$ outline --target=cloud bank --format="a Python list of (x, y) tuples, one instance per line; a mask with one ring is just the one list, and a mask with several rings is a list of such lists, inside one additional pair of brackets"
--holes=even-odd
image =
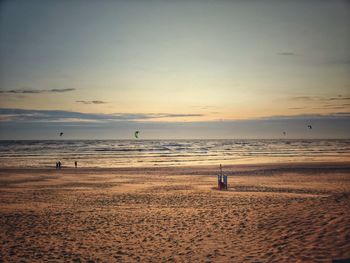
[(4, 90), (0, 90), (0, 93), (5, 94), (32, 94), (49, 93), (61, 93), (73, 91), (76, 89), (72, 88), (66, 88), (64, 89), (43, 89), (39, 90), (29, 89), (20, 89)]
[[(319, 115), (272, 116), (258, 119), (238, 120), (185, 122), (181, 121), (163, 121), (162, 118), (197, 116), (201, 114), (175, 114), (165, 113), (143, 114), (126, 113), (112, 114), (93, 114), (76, 112), (52, 110), (31, 110), (0, 108), (0, 139), (58, 139), (57, 133), (63, 131), (66, 139), (132, 139), (135, 130), (142, 130), (143, 139), (245, 139), (249, 138), (260, 139), (280, 138), (287, 139), (294, 139), (306, 138), (310, 139), (335, 138), (349, 139), (350, 129), (350, 112), (338, 112), (333, 114)], [(313, 129), (309, 130), (306, 125), (312, 125)], [(283, 131), (287, 132), (287, 136), (283, 135)]]
[(78, 102), (76, 103), (89, 104), (105, 104), (108, 102), (97, 100), (87, 101), (83, 100), (79, 100), (75, 102)]
[(292, 56), (297, 55), (293, 52), (281, 52), (279, 53), (278, 54), (278, 55), (287, 56)]
[(299, 96), (291, 97), (290, 100), (297, 101), (306, 101), (304, 102), (311, 101), (319, 101), (323, 102), (332, 101), (346, 101), (350, 100), (350, 97), (344, 97), (341, 95), (337, 96), (339, 97), (329, 97), (311, 96)]
[(160, 113), (151, 113), (147, 114), (139, 113), (123, 113), (105, 114), (85, 113), (69, 111), (55, 110), (36, 110), (22, 109), (4, 108), (0, 108), (0, 121), (28, 122), (95, 122), (104, 122), (127, 121), (150, 120), (154, 119), (175, 118), (198, 117), (204, 116), (201, 114), (182, 114)]

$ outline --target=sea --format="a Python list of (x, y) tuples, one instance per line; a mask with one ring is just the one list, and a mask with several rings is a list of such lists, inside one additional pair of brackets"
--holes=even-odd
[(350, 139), (334, 140), (289, 140), (285, 139), (273, 140), (250, 139), (244, 140), (237, 140), (230, 140), (30, 140), (0, 141), (0, 168), (44, 168), (55, 167), (56, 162), (61, 161), (63, 167), (74, 167), (74, 162), (78, 161), (78, 167), (112, 168), (123, 167), (146, 167), (169, 166), (211, 165), (226, 164), (278, 163), (299, 162), (340, 161), (350, 161)]

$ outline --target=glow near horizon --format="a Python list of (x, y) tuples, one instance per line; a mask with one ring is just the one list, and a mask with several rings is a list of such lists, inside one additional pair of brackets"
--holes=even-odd
[[(162, 119), (162, 121), (203, 121), (225, 119), (243, 119), (274, 115), (323, 114), (339, 112), (349, 112), (350, 82), (350, 28), (349, 2), (343, 1), (283, 1), (248, 2), (244, 1), (188, 1), (149, 1), (88, 1), (5, 1), (1, 3), (0, 24), (0, 65), (1, 91), (18, 90), (76, 89), (71, 92), (27, 94), (0, 94), (0, 104), (1, 108), (50, 109), (97, 113), (148, 113), (203, 114), (203, 116)], [(86, 104), (76, 102), (98, 100), (108, 102), (103, 104)], [(340, 98), (330, 102), (329, 98)]]

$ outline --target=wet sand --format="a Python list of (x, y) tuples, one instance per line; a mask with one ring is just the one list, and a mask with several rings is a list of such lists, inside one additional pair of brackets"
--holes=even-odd
[(225, 173), (229, 175), (229, 191), (215, 190), (217, 167), (180, 167), (113, 169), (30, 169), (26, 170), (12, 169), (0, 169), (0, 235), (1, 239), (0, 262), (62, 262), (258, 262), (331, 262), (335, 259), (350, 259), (350, 163), (314, 163), (316, 164), (256, 165), (226, 166)]

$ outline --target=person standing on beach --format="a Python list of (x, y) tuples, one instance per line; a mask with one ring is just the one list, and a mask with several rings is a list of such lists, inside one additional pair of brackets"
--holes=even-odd
[(61, 169), (61, 162), (59, 160), (58, 165), (58, 169)]
[(75, 167), (76, 169), (78, 164), (76, 160), (75, 162)]

